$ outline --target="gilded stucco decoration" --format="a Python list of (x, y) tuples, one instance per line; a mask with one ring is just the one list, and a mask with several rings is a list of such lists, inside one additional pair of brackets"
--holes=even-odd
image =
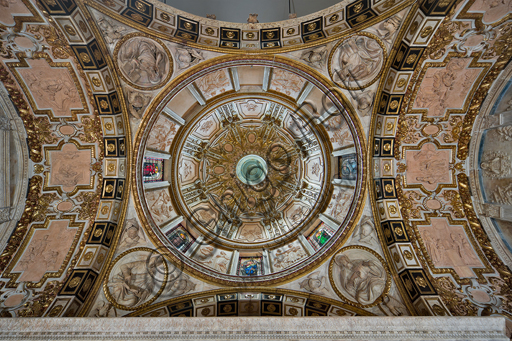
[[(343, 1), (320, 12), (275, 23), (229, 23), (192, 15), (153, 0), (62, 0), (22, 1), (1, 3), (0, 90), (7, 103), (1, 103), (0, 138), (3, 143), (16, 134), (26, 137), (26, 145), (0, 143), (0, 181), (1, 235), (6, 236), (0, 258), (0, 314), (5, 317), (230, 316), (501, 315), (512, 321), (511, 152), (511, 9), (509, 3), (476, 0), (430, 1)], [(29, 189), (11, 194), (12, 179), (24, 179)], [(24, 165), (15, 169), (17, 154)]]

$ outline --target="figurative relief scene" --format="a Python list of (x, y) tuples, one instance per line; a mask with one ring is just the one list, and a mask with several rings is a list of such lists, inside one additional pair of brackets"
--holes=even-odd
[(148, 38), (136, 36), (125, 41), (119, 50), (117, 55), (119, 66), (123, 76), (131, 83), (142, 88), (150, 88), (162, 85), (162, 82), (167, 78), (171, 68), (169, 57), (167, 52), (162, 45), (157, 44), (154, 40)]
[(425, 245), (434, 265), (439, 268), (446, 267), (452, 267), (459, 276), (464, 277), (471, 277), (473, 274), (471, 270), (472, 267), (482, 267), (483, 265), (471, 246), (462, 226), (449, 225), (445, 218), (431, 218), (431, 225), (423, 226), (417, 226), (423, 238)]
[(377, 37), (370, 35), (357, 35), (347, 39), (335, 48), (332, 58), (333, 62), (330, 66), (330, 72), (335, 82), (342, 88), (360, 88), (368, 86), (376, 79), (380, 72), (385, 59), (385, 51), (382, 44)]
[(455, 58), (450, 60), (444, 68), (429, 68), (426, 73), (419, 89), (418, 94), (415, 100), (415, 108), (424, 108), (428, 109), (427, 116), (444, 116), (447, 109), (451, 108), (456, 109), (462, 108), (464, 104), (467, 93), (473, 85), (476, 78), (480, 73), (481, 69), (468, 68), (471, 59), (467, 58), (463, 59)]
[(35, 232), (32, 238), (27, 246), (27, 250), (20, 259), (12, 271), (21, 273), (19, 281), (36, 282), (40, 281), (45, 273), (50, 272), (55, 272), (59, 270), (67, 254), (77, 232), (76, 228), (72, 228), (68, 227), (68, 221), (58, 220), (52, 220), (47, 229), (40, 229)]
[(362, 247), (352, 248), (348, 247), (334, 256), (331, 262), (331, 266), (333, 270), (331, 274), (334, 284), (334, 289), (338, 292), (353, 304), (366, 305), (376, 304), (377, 301), (385, 291), (389, 290), (389, 281), (385, 266), (383, 265), (380, 257), (374, 252), (369, 249)]
[(49, 184), (52, 186), (61, 186), (63, 191), (70, 192), (74, 190), (77, 185), (89, 185), (91, 177), (91, 151), (87, 149), (85, 150), (78, 150), (75, 144), (70, 143), (64, 145), (60, 151), (51, 151), (51, 162), (57, 167), (52, 171)]
[[(292, 8), (279, 18), (278, 8), (252, 9), (240, 19), (230, 18), (223, 3), (214, 12), (200, 5), (193, 14), (162, 1), (0, 0), (0, 61), (0, 287), (0, 315), (4, 317), (234, 317), (250, 316), (358, 318), (362, 316), (388, 316), (393, 326), (403, 316), (435, 316), (441, 327), (448, 317), (490, 317), (503, 325), (498, 334), (483, 326), (480, 334), (505, 341), (512, 336), (512, 217), (512, 63), (512, 6), (505, 0), (336, 1), (308, 13)], [(0, 334), (16, 340), (24, 327), (3, 327), (16, 319), (0, 319)], [(221, 337), (229, 335), (190, 327), (182, 338)], [(327, 324), (307, 337), (331, 339)], [(244, 325), (249, 340), (260, 325)], [(176, 338), (173, 328), (161, 331), (162, 338)], [(300, 328), (291, 330), (282, 330), (303, 339)], [(336, 332), (356, 324), (339, 322)], [(455, 337), (465, 339), (465, 330)], [(361, 335), (344, 334), (356, 340)]]
[(66, 68), (61, 68), (51, 67), (46, 60), (42, 59), (29, 60), (30, 69), (19, 68), (18, 71), (24, 80), (33, 97), (37, 110), (52, 109), (54, 117), (67, 117), (71, 116), (71, 109), (82, 109), (83, 107), (79, 92), (76, 87), (75, 83), (70, 74), (70, 71)]
[(108, 281), (108, 292), (119, 306), (126, 307), (129, 309), (134, 308), (152, 299), (159, 290), (167, 277), (165, 261), (161, 255), (154, 255), (150, 252), (146, 251), (139, 251), (135, 251), (121, 257), (114, 265), (110, 273)]

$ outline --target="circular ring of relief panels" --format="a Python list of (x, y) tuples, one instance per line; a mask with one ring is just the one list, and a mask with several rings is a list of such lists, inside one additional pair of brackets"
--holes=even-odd
[(361, 212), (366, 176), (366, 152), (360, 124), (347, 101), (329, 83), (322, 75), (282, 57), (270, 58), (263, 56), (250, 59), (229, 56), (216, 58), (181, 75), (166, 86), (147, 111), (135, 139), (135, 201), (139, 216), (148, 233), (161, 252), (188, 272), (204, 279), (224, 284), (243, 282), (256, 285), (275, 283), (289, 279), (318, 265), (343, 243)]

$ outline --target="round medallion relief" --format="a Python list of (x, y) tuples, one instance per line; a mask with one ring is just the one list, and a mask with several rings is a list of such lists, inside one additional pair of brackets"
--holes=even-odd
[[(272, 92), (264, 92), (253, 86), (246, 92), (226, 92), (206, 101), (205, 106), (186, 109), (171, 97), (161, 103), (174, 112), (186, 112), (181, 121), (161, 112), (145, 118), (148, 122), (138, 136), (139, 154), (136, 184), (140, 202), (141, 215), (152, 229), (147, 233), (169, 252), (164, 252), (171, 260), (185, 265), (184, 270), (209, 280), (225, 284), (240, 282), (258, 284), (279, 282), (306, 270), (318, 259), (327, 257), (349, 232), (360, 212), (365, 168), (354, 160), (349, 176), (353, 184), (347, 184), (332, 180), (344, 176), (338, 170), (338, 158), (333, 156), (333, 151), (353, 146), (357, 151), (364, 155), (360, 127), (356, 117), (346, 111), (340, 101), (336, 104), (341, 110), (321, 122), (313, 120), (310, 113), (298, 107), (297, 102), (291, 101), (288, 86), (305, 85), (306, 80), (297, 75), (287, 75), (295, 83), (288, 85), (286, 78), (270, 85)], [(142, 175), (157, 166), (158, 162), (163, 162), (164, 179), (169, 185), (144, 184)], [(199, 82), (195, 79), (223, 72), (222, 63), (212, 61), (212, 71), (204, 72), (204, 67), (190, 70), (189, 82)], [(242, 80), (244, 70), (264, 73), (265, 56), (252, 67), (238, 69)], [(168, 160), (155, 160), (155, 149), (171, 154)], [(181, 91), (178, 86), (171, 84), (172, 96), (178, 97)], [(236, 58), (231, 57), (229, 68), (236, 67)], [(275, 67), (280, 64), (273, 59), (267, 62)], [(155, 129), (172, 125), (174, 129)], [(248, 65), (248, 60), (241, 60), (242, 65)]]
[(168, 266), (166, 260), (159, 254), (150, 248), (139, 247), (127, 251), (119, 255), (111, 264), (108, 271), (108, 278), (103, 287), (105, 295), (110, 302), (117, 308), (125, 310), (135, 310), (151, 304), (162, 292), (168, 277)]
[(356, 90), (368, 87), (376, 81), (379, 77), (386, 59), (386, 50), (384, 45), (377, 36), (365, 32), (351, 36), (337, 43), (332, 50), (329, 57), (328, 66), (329, 73), (331, 78), (336, 84), (345, 89)]
[(370, 307), (375, 305), (382, 301), (382, 296), (388, 292), (390, 288), (391, 278), (385, 262), (376, 252), (368, 248), (361, 246), (350, 246), (342, 249), (332, 258), (329, 268), (329, 275), (332, 287), (341, 298), (346, 300), (351, 304), (360, 307)]
[(114, 52), (114, 57), (122, 78), (132, 86), (138, 89), (150, 90), (159, 88), (165, 84), (170, 78), (172, 74), (172, 58), (170, 53), (166, 46), (160, 41), (138, 33), (129, 34), (119, 41)]

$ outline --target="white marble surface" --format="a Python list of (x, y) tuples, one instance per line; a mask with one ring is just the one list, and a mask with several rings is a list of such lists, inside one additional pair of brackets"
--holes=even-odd
[(177, 318), (33, 318), (0, 319), (0, 340), (189, 340), (261, 340), (268, 339), (291, 340), (437, 340), (509, 340), (505, 334), (505, 319), (501, 317), (309, 317), (293, 318), (243, 317)]

